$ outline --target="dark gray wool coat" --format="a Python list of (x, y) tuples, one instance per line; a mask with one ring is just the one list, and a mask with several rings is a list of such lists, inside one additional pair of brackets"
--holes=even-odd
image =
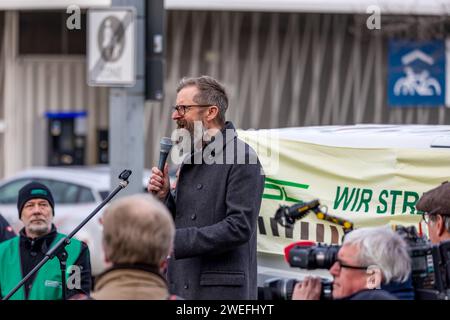
[[(227, 121), (221, 136), (223, 140), (223, 148), (217, 148), (218, 139), (208, 144), (203, 153), (205, 159), (216, 159), (216, 163), (210, 164), (206, 163), (194, 164), (195, 153), (184, 160), (181, 166), (175, 196), (169, 193), (165, 203), (174, 217), (176, 231), (173, 256), (169, 259), (168, 274), (170, 292), (187, 299), (257, 299), (257, 263), (256, 258), (257, 218), (259, 213), (264, 185), (264, 177), (261, 166), (253, 149), (237, 137), (233, 124)], [(236, 159), (245, 154), (245, 161)], [(218, 163), (222, 158), (223, 164)], [(212, 148), (218, 152), (211, 152)]]

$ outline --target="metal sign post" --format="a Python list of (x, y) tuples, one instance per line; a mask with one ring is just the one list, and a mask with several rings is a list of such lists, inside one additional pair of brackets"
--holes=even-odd
[(112, 0), (112, 8), (89, 10), (88, 15), (88, 84), (92, 86), (107, 86), (112, 87), (109, 91), (109, 161), (111, 169), (111, 177), (116, 176), (124, 166), (131, 169), (135, 174), (128, 188), (120, 196), (139, 193), (143, 192), (144, 140), (144, 88), (145, 70), (144, 65), (145, 33), (144, 24), (145, 0)]

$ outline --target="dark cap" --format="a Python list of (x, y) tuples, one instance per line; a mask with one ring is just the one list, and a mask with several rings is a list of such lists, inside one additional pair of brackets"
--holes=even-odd
[(431, 213), (438, 213), (444, 215), (450, 215), (450, 183), (447, 181), (435, 188), (424, 193), (417, 203), (416, 208), (421, 211)]
[(30, 182), (19, 190), (17, 206), (19, 215), (19, 219), (21, 218), (21, 214), (23, 207), (28, 200), (35, 199), (43, 199), (47, 200), (52, 208), (53, 214), (54, 216), (54, 202), (52, 194), (48, 188), (44, 185), (40, 183), (36, 182)]

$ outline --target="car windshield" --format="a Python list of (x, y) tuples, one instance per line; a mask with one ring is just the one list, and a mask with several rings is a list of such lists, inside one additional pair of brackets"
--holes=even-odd
[(109, 194), (110, 192), (107, 190), (103, 190), (105, 191), (101, 191), (99, 192), (102, 199), (103, 200), (105, 200)]
[(46, 185), (52, 192), (55, 203), (62, 204), (67, 204), (90, 203), (95, 202), (95, 198), (92, 192), (89, 188), (75, 184), (63, 181), (58, 181), (50, 179), (38, 178), (22, 178), (10, 182), (0, 187), (0, 204), (13, 204), (17, 203), (18, 191), (26, 184), (32, 181), (35, 181)]

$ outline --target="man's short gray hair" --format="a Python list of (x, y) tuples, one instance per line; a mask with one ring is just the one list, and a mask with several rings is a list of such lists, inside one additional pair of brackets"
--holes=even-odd
[[(446, 215), (441, 215), (445, 228), (446, 232), (449, 233), (450, 233), (450, 216)], [(437, 218), (437, 214), (433, 214), (431, 215), (430, 216), (430, 220), (434, 223), (436, 222)]]
[(443, 217), (445, 221), (445, 228), (448, 233), (450, 233), (450, 217), (448, 216), (443, 216)]
[(411, 262), (408, 250), (408, 246), (403, 238), (386, 225), (385, 227), (371, 227), (356, 229), (345, 236), (343, 245), (356, 245), (359, 249), (359, 253), (356, 258), (357, 262), (363, 266), (378, 266), (384, 277), (384, 283), (388, 283), (391, 281), (405, 282), (408, 278), (411, 270)]
[(177, 88), (177, 93), (181, 91), (185, 87), (193, 86), (197, 87), (199, 92), (194, 98), (194, 102), (200, 105), (213, 105), (217, 106), (219, 110), (217, 120), (222, 126), (225, 122), (225, 113), (228, 107), (228, 98), (224, 86), (215, 79), (209, 76), (202, 76), (195, 78), (183, 78), (180, 82)]

